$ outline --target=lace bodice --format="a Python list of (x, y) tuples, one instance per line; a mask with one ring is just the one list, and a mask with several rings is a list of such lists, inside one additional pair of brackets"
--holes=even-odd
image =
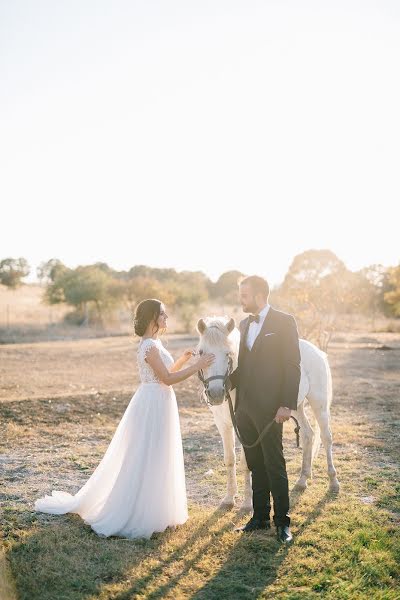
[(148, 338), (141, 341), (138, 346), (137, 353), (137, 357), (140, 379), (142, 383), (160, 383), (160, 382), (151, 366), (147, 363), (145, 359), (150, 349), (154, 346), (158, 349), (161, 358), (165, 365), (169, 370), (174, 363), (174, 360), (169, 352), (164, 347), (159, 339), (155, 340), (151, 338)]

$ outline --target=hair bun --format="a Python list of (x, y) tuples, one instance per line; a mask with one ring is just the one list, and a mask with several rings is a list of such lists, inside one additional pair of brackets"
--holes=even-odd
[(134, 328), (135, 334), (141, 337), (143, 336), (147, 328), (148, 323), (143, 319), (135, 318), (134, 321)]
[[(144, 335), (149, 325), (152, 321), (157, 322), (160, 315), (161, 306), (162, 304), (160, 300), (154, 299), (145, 299), (139, 303), (136, 309), (133, 322), (135, 334), (141, 337)], [(158, 324), (156, 330), (158, 332)]]

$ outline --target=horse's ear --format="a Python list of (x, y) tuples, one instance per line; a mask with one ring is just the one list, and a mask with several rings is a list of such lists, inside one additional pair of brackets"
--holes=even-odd
[(235, 327), (235, 320), (232, 318), (231, 318), (226, 325), (229, 334), (230, 333), (231, 333)]
[(203, 334), (206, 328), (206, 325), (203, 319), (200, 319), (197, 324), (197, 329), (200, 334)]

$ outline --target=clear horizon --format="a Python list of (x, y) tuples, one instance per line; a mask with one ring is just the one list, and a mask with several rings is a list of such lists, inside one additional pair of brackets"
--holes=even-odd
[(398, 231), (400, 188), (398, 169), (400, 162), (400, 81), (397, 75), (400, 62), (400, 5), (393, 1), (308, 1), (301, 6), (293, 0), (273, 1), (156, 2), (82, 3), (55, 3), (45, 0), (39, 7), (28, 2), (4, 3), (0, 8), (0, 75), (4, 84), (0, 91), (0, 137), (2, 220), (0, 258), (24, 256), (35, 270), (39, 263), (57, 257), (70, 267), (104, 261), (119, 271), (138, 264), (204, 272), (213, 280), (231, 269), (263, 275), (275, 286), (282, 280), (294, 256), (311, 248), (331, 250), (353, 271), (377, 262), (392, 267), (399, 263)]

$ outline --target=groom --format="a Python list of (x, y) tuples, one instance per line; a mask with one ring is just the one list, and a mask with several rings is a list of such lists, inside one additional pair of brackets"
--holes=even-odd
[(239, 431), (245, 443), (252, 444), (267, 424), (271, 421), (275, 421), (259, 444), (253, 448), (244, 448), (247, 463), (252, 475), (253, 503), (254, 513), (249, 522), (237, 531), (250, 531), (270, 528), (270, 494), (272, 494), (274, 506), (274, 523), (276, 527), (278, 540), (285, 544), (293, 541), (290, 529), (288, 480), (282, 444), (283, 422), (290, 418), (291, 410), (296, 410), (300, 379), (300, 361), (299, 340), (295, 319), (290, 315), (274, 309), (268, 304), (269, 288), (266, 280), (258, 276), (250, 276), (241, 280), (239, 287), (239, 295), (243, 311), (251, 314), (239, 325), (241, 337), (237, 369), (230, 376), (231, 389), (236, 388), (236, 418)]

